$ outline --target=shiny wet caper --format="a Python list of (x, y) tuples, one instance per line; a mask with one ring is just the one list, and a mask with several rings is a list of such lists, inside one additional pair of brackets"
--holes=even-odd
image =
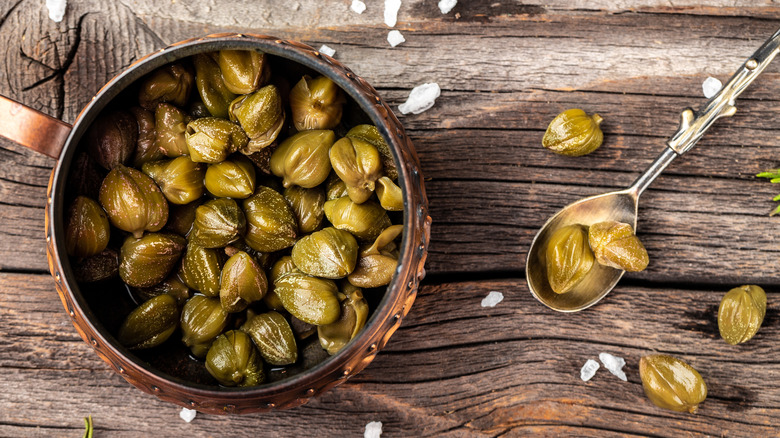
[(223, 309), (218, 299), (207, 297), (203, 295), (195, 295), (186, 302), (181, 313), (180, 324), (182, 332), (182, 340), (186, 346), (190, 347), (193, 354), (198, 357), (205, 357), (213, 340), (222, 333), (228, 322), (228, 315)]
[(141, 237), (144, 231), (157, 232), (164, 226), (168, 217), (168, 205), (161, 191), (151, 178), (138, 170), (120, 165), (113, 168), (106, 177), (101, 185), (99, 199), (100, 203), (107, 214), (112, 225), (137, 237)]
[(244, 233), (246, 229), (246, 221), (243, 211), (233, 199), (225, 198), (219, 198), (205, 202), (195, 210), (195, 218), (190, 236), (188, 236), (190, 242), (205, 248), (220, 248), (238, 240)]
[(205, 117), (193, 121), (187, 124), (185, 135), (185, 141), (192, 161), (202, 163), (218, 163), (224, 161), (229, 155), (246, 146), (249, 140), (247, 136), (239, 126), (227, 120), (214, 117)]
[(182, 260), (180, 273), (183, 281), (191, 288), (202, 293), (207, 296), (212, 297), (219, 295), (220, 277), (221, 271), (224, 260), (224, 253), (218, 250), (214, 249), (205, 248), (194, 243), (190, 242), (187, 246)]
[(546, 261), (547, 277), (552, 290), (558, 294), (570, 292), (590, 271), (594, 263), (594, 256), (588, 244), (587, 232), (579, 225), (570, 225), (556, 230), (549, 238), (546, 251)]
[(128, 315), (120, 327), (117, 338), (122, 345), (131, 349), (143, 349), (155, 347), (166, 341), (173, 333), (178, 326), (179, 312), (176, 299), (169, 295), (164, 294), (152, 298), (142, 304)]
[(325, 129), (331, 129), (337, 126), (341, 120), (345, 99), (341, 90), (331, 79), (321, 76), (314, 78), (305, 75), (290, 91), (290, 104), (295, 128), (299, 131)]
[(246, 321), (242, 326), (241, 330), (249, 334), (266, 362), (273, 365), (288, 365), (297, 362), (298, 352), (296, 342), (291, 327), (285, 318), (279, 313), (275, 311), (271, 311), (254, 316)]
[(298, 269), (307, 274), (323, 278), (336, 279), (342, 278), (348, 275), (355, 269), (358, 253), (358, 243), (349, 232), (330, 227), (324, 229), (303, 237), (294, 244), (291, 254), (292, 260)]
[(658, 354), (641, 357), (639, 366), (640, 376), (645, 393), (654, 404), (662, 408), (680, 412), (696, 413), (699, 405), (707, 398), (707, 387), (699, 372), (683, 361), (671, 356)]
[(256, 173), (252, 164), (248, 159), (241, 157), (236, 157), (218, 163), (209, 165), (205, 175), (205, 187), (214, 197), (226, 197), (236, 199), (245, 199), (254, 193)]
[(85, 196), (79, 196), (73, 202), (68, 212), (65, 230), (65, 238), (66, 250), (69, 255), (81, 258), (95, 255), (103, 251), (108, 245), (110, 234), (110, 228), (108, 218), (105, 212), (97, 202)]
[(603, 137), (600, 125), (603, 120), (598, 114), (588, 115), (581, 109), (569, 109), (557, 115), (549, 125), (542, 141), (544, 147), (561, 155), (574, 156), (580, 156), (591, 153), (602, 145)]
[(176, 234), (164, 233), (149, 233), (138, 239), (131, 236), (127, 238), (122, 246), (120, 253), (119, 275), (124, 282), (131, 286), (140, 287), (149, 287), (161, 282), (169, 275), (179, 260), (185, 245), (185, 240)]
[(284, 189), (283, 196), (290, 204), (297, 218), (298, 228), (301, 233), (310, 233), (316, 231), (320, 226), (324, 217), (324, 204), (326, 200), (325, 193), (321, 186), (309, 189), (296, 186), (292, 186)]
[(246, 243), (255, 250), (263, 252), (275, 252), (293, 246), (298, 233), (297, 224), (294, 213), (282, 195), (271, 188), (260, 186), (251, 197), (243, 201), (243, 206), (247, 222)]
[(209, 373), (222, 384), (226, 386), (254, 386), (263, 382), (265, 378), (262, 362), (252, 341), (246, 333), (238, 330), (232, 330), (218, 336), (211, 345), (206, 356), (205, 365)]
[(403, 230), (403, 226), (399, 224), (388, 227), (379, 235), (372, 245), (361, 248), (355, 269), (351, 272), (347, 278), (352, 285), (363, 288), (369, 288), (380, 287), (389, 284), (395, 273), (398, 263), (398, 255), (397, 251), (392, 251), (395, 247), (393, 241), (400, 236)]
[(764, 291), (761, 287), (754, 285), (745, 285), (732, 289), (722, 298), (718, 311), (718, 326), (721, 337), (730, 344), (734, 345), (748, 341), (757, 333), (764, 319), (766, 312), (767, 299)]
[(644, 271), (649, 262), (648, 252), (635, 234), (631, 225), (614, 221), (606, 221), (590, 225), (588, 232), (588, 242), (597, 262), (603, 265), (632, 272)]
[(331, 170), (329, 151), (335, 140), (335, 132), (328, 130), (312, 130), (300, 132), (284, 140), (271, 156), (270, 165), (273, 174), (283, 178), (284, 187), (295, 185), (306, 188), (313, 188), (326, 180)]
[(206, 170), (205, 165), (191, 161), (188, 156), (181, 156), (173, 159), (148, 162), (142, 165), (142, 171), (153, 179), (169, 202), (181, 205), (190, 203), (200, 198), (204, 192), (204, 185), (203, 181)]
[(370, 201), (360, 204), (355, 203), (348, 197), (343, 197), (338, 199), (327, 201), (324, 205), (324, 211), (327, 218), (335, 228), (341, 229), (349, 232), (362, 241), (369, 241), (377, 238), (383, 230), (392, 224), (385, 210), (377, 203)]
[(339, 291), (337, 285), (331, 280), (311, 276), (301, 272), (293, 271), (281, 277), (275, 281), (275, 291), (287, 311), (294, 316), (305, 322), (316, 325), (329, 324), (337, 320), (340, 314), (340, 305), (337, 295)]
[(251, 303), (261, 300), (265, 295), (268, 289), (268, 283), (265, 273), (256, 261), (246, 252), (240, 251), (228, 259), (223, 268), (221, 273), (219, 294), (221, 303), (226, 312), (237, 312), (243, 310)]
[(341, 314), (338, 320), (330, 324), (318, 326), (317, 330), (320, 343), (325, 350), (331, 355), (335, 354), (340, 350), (363, 329), (369, 312), (368, 304), (364, 298), (361, 289), (353, 289), (341, 303)]

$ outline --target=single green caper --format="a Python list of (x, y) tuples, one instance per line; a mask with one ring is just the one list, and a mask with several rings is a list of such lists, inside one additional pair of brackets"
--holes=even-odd
[(241, 330), (249, 335), (252, 339), (266, 362), (273, 365), (288, 365), (297, 361), (298, 354), (296, 341), (289, 323), (281, 314), (275, 311), (271, 311), (265, 313), (259, 314), (249, 319), (242, 325)]
[(145, 162), (162, 160), (165, 156), (161, 150), (155, 146), (156, 138), (156, 128), (155, 113), (139, 107), (131, 107), (129, 111), (133, 114), (136, 120), (138, 128), (138, 132), (136, 144), (132, 162), (135, 167), (141, 167)]
[(246, 333), (238, 330), (231, 330), (215, 338), (206, 355), (205, 366), (208, 372), (223, 385), (245, 387), (259, 385), (265, 378), (262, 361), (252, 341)]
[(244, 233), (246, 229), (246, 220), (243, 212), (234, 199), (218, 198), (204, 203), (196, 209), (195, 218), (189, 239), (192, 243), (205, 248), (216, 248), (223, 247), (239, 239)]
[(169, 102), (178, 106), (184, 106), (188, 101), (194, 81), (194, 76), (192, 70), (181, 63), (172, 63), (164, 66), (156, 70), (146, 77), (141, 83), (139, 94), (139, 102), (142, 107), (149, 110), (154, 110), (158, 103), (163, 102)]
[(242, 202), (247, 222), (246, 243), (254, 250), (264, 252), (272, 252), (281, 250), (294, 245), (297, 234), (297, 226), (294, 213), (282, 195), (271, 188), (259, 186), (254, 195)]
[(612, 221), (606, 221), (590, 225), (588, 233), (588, 239), (589, 245), (595, 256), (597, 262), (603, 265), (632, 272), (642, 271), (646, 268), (649, 262), (648, 254), (645, 248), (634, 232), (633, 227), (629, 224)]
[(256, 176), (254, 167), (250, 161), (246, 158), (240, 156), (218, 163), (209, 165), (205, 177), (205, 187), (211, 194), (217, 197), (227, 197), (237, 199), (245, 199), (254, 193)]
[(242, 129), (237, 125), (227, 120), (214, 117), (206, 117), (191, 121), (187, 125), (185, 135), (186, 143), (192, 162), (217, 163), (224, 161), (230, 155), (247, 144), (248, 138)]
[(129, 314), (120, 327), (117, 338), (121, 344), (130, 349), (144, 349), (158, 346), (167, 340), (176, 329), (179, 317), (179, 311), (176, 300), (172, 296), (165, 294), (154, 297), (145, 302)]
[(748, 341), (757, 333), (765, 317), (767, 301), (766, 294), (761, 287), (754, 285), (744, 285), (732, 289), (724, 296), (719, 306), (718, 315), (718, 326), (721, 337), (730, 344), (734, 345)]
[(328, 130), (313, 130), (300, 132), (286, 139), (271, 155), (270, 166), (273, 174), (283, 178), (284, 187), (295, 185), (306, 188), (313, 188), (326, 180), (331, 170), (331, 166), (328, 153), (335, 140), (335, 132)]
[(364, 124), (355, 126), (347, 132), (346, 137), (353, 139), (356, 138), (369, 143), (376, 147), (380, 155), (384, 172), (387, 176), (393, 180), (397, 180), (399, 175), (390, 148), (382, 135), (375, 125)]
[(203, 102), (211, 116), (225, 119), (228, 118), (228, 107), (231, 101), (235, 99), (236, 95), (228, 89), (223, 78), (222, 73), (216, 60), (218, 54), (214, 53), (207, 54), (196, 54), (193, 58), (196, 73), (195, 80), (196, 86)]
[(552, 290), (558, 294), (566, 293), (572, 290), (587, 274), (594, 265), (594, 256), (588, 244), (587, 233), (580, 225), (570, 225), (558, 229), (551, 235), (546, 248), (546, 261), (547, 277)]
[(221, 269), (224, 261), (224, 252), (213, 249), (205, 248), (191, 242), (187, 246), (182, 261), (180, 274), (183, 281), (191, 288), (202, 293), (207, 296), (214, 297), (219, 294), (219, 289)]
[(549, 125), (542, 141), (544, 147), (559, 154), (569, 156), (581, 156), (592, 152), (602, 145), (603, 135), (600, 125), (603, 120), (598, 114), (588, 115), (581, 109), (569, 109), (557, 115)]
[(189, 151), (187, 147), (185, 133), (189, 117), (186, 113), (174, 106), (166, 103), (160, 103), (155, 110), (155, 130), (156, 134), (154, 147), (162, 152), (166, 156), (171, 158), (189, 154)]
[(246, 252), (240, 251), (229, 258), (222, 269), (219, 294), (221, 303), (226, 312), (238, 312), (245, 309), (249, 304), (262, 299), (268, 290), (268, 282), (262, 267)]
[(361, 289), (354, 289), (341, 303), (341, 314), (338, 320), (330, 324), (318, 326), (317, 328), (319, 340), (322, 346), (330, 355), (334, 355), (340, 350), (363, 329), (368, 315), (369, 310), (367, 302), (364, 298)]
[(305, 75), (291, 90), (289, 96), (294, 126), (299, 131), (319, 129), (331, 129), (337, 126), (341, 120), (345, 99), (342, 91), (333, 81), (323, 75), (315, 78)]
[(180, 324), (183, 336), (182, 340), (186, 346), (190, 347), (193, 354), (197, 357), (202, 357), (206, 356), (212, 341), (226, 328), (228, 321), (228, 315), (223, 309), (218, 299), (214, 298), (209, 298), (202, 295), (195, 295), (185, 303), (181, 313)]
[(261, 151), (275, 141), (284, 125), (285, 115), (281, 97), (277, 88), (273, 85), (268, 85), (252, 94), (238, 97), (230, 104), (229, 115), (231, 120), (239, 123), (248, 136), (250, 140), (240, 151), (247, 155)]
[(314, 277), (300, 272), (292, 271), (277, 279), (274, 284), (274, 289), (288, 312), (302, 321), (316, 325), (329, 324), (337, 320), (340, 314), (340, 307), (337, 295), (339, 291), (335, 283), (331, 280)]
[(236, 94), (247, 94), (251, 93), (267, 82), (270, 72), (266, 64), (265, 54), (251, 50), (222, 50), (218, 52), (217, 61), (223, 77), (226, 88)]
[(345, 277), (355, 269), (358, 253), (358, 243), (349, 232), (330, 227), (300, 238), (293, 247), (291, 255), (293, 262), (298, 269), (307, 274), (323, 278), (336, 279)]
[(270, 309), (279, 311), (283, 311), (284, 307), (277, 293), (276, 295), (274, 284), (277, 279), (291, 271), (297, 270), (290, 256), (283, 256), (274, 263), (269, 273), (268, 279), (271, 286), (263, 299), (264, 304)]
[(110, 171), (101, 185), (99, 199), (100, 203), (107, 214), (112, 225), (120, 229), (131, 233), (136, 237), (141, 237), (144, 231), (158, 232), (166, 223), (168, 216), (168, 205), (162, 193), (154, 181), (140, 171), (120, 165)]
[(178, 274), (174, 272), (161, 282), (155, 285), (149, 287), (133, 288), (133, 293), (143, 301), (145, 301), (160, 295), (166, 294), (172, 296), (181, 307), (191, 296), (191, 290), (180, 278)]
[(97, 163), (106, 169), (111, 170), (117, 165), (127, 163), (135, 150), (138, 133), (138, 124), (133, 114), (123, 110), (116, 110), (99, 115), (96, 120), (92, 123), (85, 134), (85, 140), (88, 152)]
[[(329, 152), (329, 157), (333, 170), (345, 183), (349, 187), (355, 187), (370, 191), (375, 190), (375, 182), (381, 175), (382, 167), (379, 152), (373, 145), (360, 139), (344, 137), (333, 144)], [(365, 202), (364, 198), (361, 202)]]
[(404, 208), (403, 203), (403, 194), (401, 188), (392, 181), (389, 177), (383, 176), (377, 180), (376, 193), (381, 206), (388, 211), (403, 211)]
[(327, 218), (335, 228), (348, 231), (361, 241), (370, 241), (376, 239), (383, 230), (392, 224), (385, 210), (376, 202), (370, 201), (360, 204), (355, 203), (348, 197), (343, 197), (338, 199), (327, 201), (324, 205), (324, 211)]
[(168, 201), (174, 204), (187, 204), (200, 198), (204, 192), (204, 185), (203, 181), (206, 171), (205, 165), (199, 163), (195, 163), (187, 156), (181, 156), (173, 159), (149, 162), (142, 164), (142, 171), (155, 181)]
[(169, 275), (179, 260), (186, 243), (182, 237), (175, 234), (163, 233), (149, 233), (138, 239), (129, 236), (121, 247), (120, 254), (119, 274), (121, 279), (130, 286), (141, 287), (149, 287), (161, 282)]
[(110, 236), (110, 228), (107, 215), (97, 202), (85, 196), (78, 196), (73, 202), (68, 212), (68, 217), (66, 221), (65, 236), (66, 249), (68, 254), (75, 257), (89, 257), (100, 253), (107, 247)]
[(393, 246), (393, 241), (400, 236), (403, 230), (403, 225), (392, 225), (384, 230), (370, 246), (361, 249), (354, 271), (347, 277), (349, 282), (354, 286), (366, 288), (380, 287), (389, 284), (395, 273), (398, 262), (398, 255), (390, 250)]
[(324, 217), (324, 212), (323, 208), (326, 200), (323, 188), (320, 186), (308, 189), (297, 186), (292, 186), (284, 189), (283, 195), (291, 206), (297, 219), (298, 228), (301, 233), (311, 233), (319, 228)]
[(707, 386), (699, 373), (686, 362), (668, 355), (650, 355), (641, 358), (639, 366), (640, 376), (645, 393), (654, 404), (662, 408), (680, 412), (696, 413), (699, 405), (707, 398)]

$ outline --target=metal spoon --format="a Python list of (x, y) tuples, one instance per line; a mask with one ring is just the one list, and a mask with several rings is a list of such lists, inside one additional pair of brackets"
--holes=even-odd
[(721, 117), (730, 117), (736, 113), (735, 100), (759, 75), (780, 51), (780, 30), (778, 30), (742, 65), (721, 90), (696, 112), (689, 108), (683, 110), (679, 128), (667, 143), (667, 147), (642, 175), (628, 189), (585, 198), (567, 206), (550, 218), (535, 236), (528, 253), (526, 263), (526, 277), (530, 291), (535, 298), (554, 310), (565, 312), (579, 311), (595, 304), (611, 291), (625, 272), (596, 263), (586, 277), (569, 292), (562, 294), (555, 294), (550, 287), (547, 279), (545, 254), (549, 239), (553, 232), (561, 227), (573, 224), (590, 225), (603, 221), (612, 220), (630, 224), (637, 230), (638, 197), (672, 161), (692, 148), (714, 121)]

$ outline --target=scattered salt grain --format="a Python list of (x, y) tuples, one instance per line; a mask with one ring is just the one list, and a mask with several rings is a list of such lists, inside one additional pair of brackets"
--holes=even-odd
[(402, 104), (398, 107), (402, 114), (409, 114), (407, 113), (419, 114), (431, 108), (435, 104), (435, 99), (439, 97), (441, 92), (439, 85), (436, 83), (424, 83), (424, 84), (417, 86), (412, 89), (406, 102)]
[(709, 77), (703, 82), (702, 87), (704, 96), (709, 99), (717, 93), (722, 87), (721, 81), (713, 77)]
[(361, 14), (366, 10), (366, 6), (364, 2), (360, 0), (353, 0), (350, 7), (352, 11), (357, 12), (355, 13)]
[(390, 27), (394, 27), (397, 22), (397, 17), (401, 4), (401, 0), (385, 0), (384, 19), (385, 24)]
[(400, 44), (406, 41), (402, 34), (397, 30), (392, 30), (388, 33), (387, 40), (392, 47), (395, 47)]
[(182, 409), (179, 415), (185, 422), (190, 423), (196, 416), (197, 412), (198, 411), (185, 408), (182, 408)]
[(481, 305), (483, 307), (494, 307), (504, 299), (502, 292), (492, 291), (482, 300)]
[(441, 0), (438, 2), (438, 6), (442, 14), (446, 14), (450, 12), (456, 5), (457, 4), (457, 0)]
[(300, 8), (300, 3), (296, 2), (291, 5), (291, 9), (294, 11), (298, 11)]
[(319, 50), (319, 52), (328, 56), (332, 57), (336, 54), (336, 50), (326, 45), (322, 45)]
[(364, 438), (379, 438), (382, 433), (382, 423), (378, 421), (374, 421), (366, 424), (364, 434)]
[(625, 365), (625, 360), (620, 357), (614, 356), (608, 353), (600, 353), (599, 358), (604, 366), (608, 371), (622, 380), (627, 381), (625, 373), (622, 369)]
[(49, 12), (49, 18), (56, 22), (60, 22), (63, 20), (67, 4), (67, 0), (46, 0), (46, 6)]
[(581, 369), (580, 376), (583, 381), (588, 381), (594, 376), (596, 372), (600, 367), (599, 363), (592, 359), (588, 359)]

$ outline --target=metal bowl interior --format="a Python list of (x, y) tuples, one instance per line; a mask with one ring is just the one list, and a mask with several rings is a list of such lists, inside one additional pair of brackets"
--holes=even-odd
[[(424, 265), (429, 240), (430, 220), (419, 162), (412, 144), (392, 111), (369, 84), (337, 61), (303, 44), (260, 35), (220, 34), (181, 42), (142, 58), (106, 84), (83, 110), (77, 119), (50, 180), (46, 213), (47, 253), (50, 269), (63, 304), (81, 337), (94, 348), (98, 355), (129, 382), (143, 391), (179, 405), (211, 413), (246, 413), (297, 406), (327, 389), (344, 381), (367, 366), (395, 331), (412, 306), (420, 280), (424, 277)], [(223, 49), (257, 50), (329, 77), (341, 87), (364, 115), (364, 122), (376, 125), (390, 147), (399, 172), (398, 182), (404, 192), (403, 235), (400, 251), (400, 262), (393, 280), (361, 333), (337, 354), (298, 374), (278, 381), (249, 388), (226, 388), (192, 382), (159, 370), (117, 342), (101, 321), (77, 282), (64, 247), (64, 211), (69, 169), (78, 148), (79, 141), (96, 116), (134, 82), (162, 65), (199, 53)]]

